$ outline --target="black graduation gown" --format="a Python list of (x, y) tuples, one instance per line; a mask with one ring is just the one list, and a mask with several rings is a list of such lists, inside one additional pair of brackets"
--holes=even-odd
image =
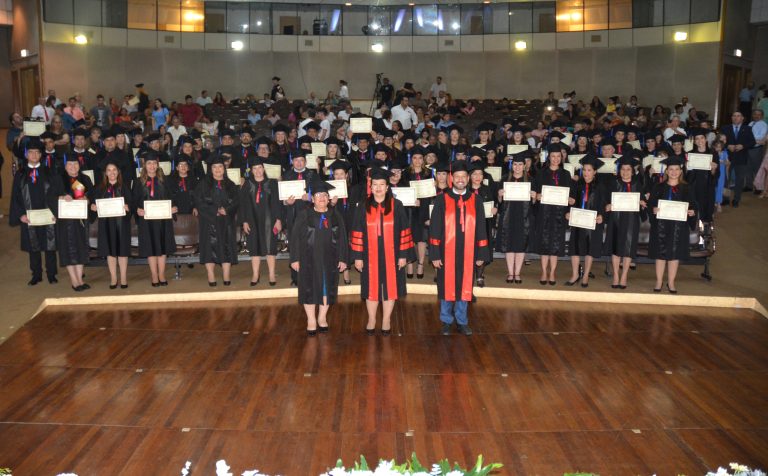
[[(137, 214), (136, 219), (138, 230), (139, 253), (141, 257), (170, 255), (176, 252), (176, 246), (172, 220), (146, 220)], [(133, 212), (144, 208), (144, 202), (148, 200), (172, 200), (173, 196), (166, 183), (154, 177), (154, 194), (152, 194), (148, 183), (151, 179), (144, 181), (137, 178), (133, 183), (132, 197), (134, 201)]]
[[(484, 211), (482, 201), (468, 190), (464, 195), (457, 195), (450, 189), (434, 198), (434, 207), (430, 218), (429, 239), (429, 260), (442, 260), (443, 266), (437, 271), (438, 299), (449, 301), (471, 301), (474, 281), (475, 261), (489, 262), (491, 255), (486, 232)], [(464, 209), (464, 223), (462, 227), (462, 216), (460, 208)]]
[(198, 178), (194, 175), (189, 175), (182, 179), (178, 174), (178, 172), (174, 172), (167, 180), (168, 188), (170, 189), (174, 203), (178, 209), (178, 214), (191, 214), (193, 210), (193, 193), (198, 184)]
[(348, 199), (338, 199), (334, 208), (339, 211), (345, 223), (345, 227), (348, 231), (352, 230), (357, 209), (365, 199), (365, 189), (362, 184), (350, 185), (348, 182)]
[(51, 176), (43, 165), (38, 166), (34, 181), (33, 177), (34, 171), (25, 165), (18, 170), (13, 180), (9, 219), (9, 225), (14, 226), (20, 226), (20, 240), (21, 250), (27, 252), (56, 251), (56, 238), (55, 225), (31, 227), (21, 221), (21, 217), (27, 214), (28, 210), (49, 208), (48, 195), (52, 185)]
[(414, 244), (408, 219), (405, 208), (399, 200), (392, 198), (391, 206), (389, 214), (383, 213), (383, 204), (373, 203), (370, 214), (367, 209), (365, 200), (357, 208), (353, 225), (350, 235), (350, 261), (363, 260), (364, 266), (361, 276), (361, 295), (363, 299), (374, 301), (394, 300), (404, 297), (406, 293), (405, 268), (399, 269), (396, 262), (403, 257), (410, 262), (415, 260)]
[[(298, 214), (305, 209), (312, 205), (310, 202), (303, 200), (299, 197), (297, 197), (293, 205), (284, 205), (284, 209), (283, 216), (285, 217), (284, 224), (286, 228), (289, 232)], [(298, 172), (292, 168), (283, 174), (283, 180), (297, 180), (301, 179), (305, 181), (305, 188), (309, 194), (310, 185), (317, 175), (314, 170), (305, 168), (302, 172)]]
[[(97, 245), (99, 257), (126, 257), (130, 256), (131, 248), (131, 212), (127, 212), (124, 217), (98, 218), (98, 234)], [(91, 199), (94, 204), (97, 199), (114, 198), (123, 197), (126, 204), (130, 207), (133, 203), (131, 189), (125, 182), (118, 188), (116, 183), (114, 187), (107, 186), (103, 188), (100, 186), (93, 189)]]
[[(493, 206), (498, 209), (498, 206), (494, 190), (495, 186), (491, 186), (482, 184), (478, 189), (471, 189), (471, 186), (469, 187), (471, 192), (477, 195), (481, 203), (488, 202), (494, 202)], [(487, 216), (485, 221), (486, 229), (486, 234), (489, 245), (489, 250), (495, 249), (494, 234), (495, 236), (495, 224), (496, 216)]]
[[(569, 248), (569, 255), (583, 257), (588, 255), (594, 258), (600, 258), (602, 255), (604, 231), (604, 223), (597, 223), (594, 231), (576, 227), (571, 227), (570, 231)], [(583, 180), (572, 182), (570, 197), (575, 199), (574, 207), (597, 211), (598, 216), (604, 216), (606, 202), (604, 188), (593, 179), (592, 183), (588, 184)], [(589, 185), (588, 192), (586, 195), (587, 185)]]
[(696, 200), (697, 209), (702, 221), (707, 222), (712, 222), (715, 208), (715, 192), (720, 173), (719, 160), (718, 154), (714, 153), (709, 150), (702, 152), (697, 152), (693, 149), (690, 153), (700, 153), (712, 156), (712, 162), (718, 164), (714, 174), (710, 171), (698, 170), (691, 170), (687, 172), (686, 179), (692, 189), (693, 195)]
[(338, 269), (339, 262), (349, 262), (348, 234), (342, 218), (338, 211), (331, 208), (325, 213), (320, 213), (310, 207), (298, 214), (290, 235), (290, 263), (299, 261), (300, 266), (298, 277), (298, 300), (300, 304), (325, 304), (333, 304), (337, 301), (339, 276)]
[(240, 223), (248, 223), (251, 230), (246, 237), (246, 246), (251, 257), (273, 255), (277, 255), (277, 237), (273, 230), (276, 220), (282, 219), (282, 207), (278, 195), (277, 181), (266, 178), (261, 182), (256, 182), (253, 176), (249, 176), (240, 190), (240, 206), (238, 217)]
[(52, 151), (43, 151), (41, 159), (41, 166), (45, 168), (49, 173), (51, 177), (57, 176), (62, 173), (64, 168), (63, 154), (58, 153), (55, 149)]
[[(641, 221), (647, 220), (647, 209), (642, 209), (638, 212), (607, 212), (606, 238), (603, 251), (605, 255), (613, 255), (625, 258), (636, 258), (640, 227)], [(624, 182), (620, 177), (606, 188), (606, 199), (609, 204), (612, 192), (641, 192), (641, 200), (645, 199), (643, 194), (644, 187), (640, 175), (634, 175), (629, 183)]]
[[(689, 256), (689, 232), (694, 229), (697, 219), (695, 214), (685, 222), (657, 219), (655, 215), (650, 215), (651, 226), (649, 242), (649, 258), (663, 260), (686, 260)], [(691, 190), (688, 184), (682, 183), (675, 187), (670, 187), (666, 182), (653, 187), (648, 205), (651, 210), (658, 206), (658, 200), (662, 199), (689, 202), (689, 209), (695, 209), (696, 203)]]
[[(429, 219), (429, 206), (432, 200), (428, 199), (419, 199), (419, 207), (412, 209), (410, 216), (410, 226), (412, 233), (414, 243), (426, 242), (428, 234), (426, 224)], [(432, 175), (428, 170), (424, 170), (420, 173), (416, 173), (409, 169), (407, 177), (410, 182), (421, 180), (432, 180)]]
[[(89, 259), (88, 226), (88, 219), (56, 219), (56, 237), (60, 266), (83, 265), (87, 263)], [(49, 192), (49, 203), (54, 216), (58, 216), (58, 197), (66, 195), (74, 197), (74, 193), (71, 186), (75, 180), (84, 186), (85, 200), (92, 192), (93, 186), (89, 177), (81, 173), (74, 180), (69, 176), (58, 176), (53, 179), (51, 188)]]
[(77, 160), (80, 164), (80, 170), (94, 170), (95, 166), (95, 162), (93, 154), (92, 154), (86, 150), (78, 151), (71, 149), (68, 154), (68, 160)]
[[(199, 214), (199, 255), (201, 264), (212, 263), (220, 264), (225, 263), (238, 264), (238, 246), (236, 238), (236, 214), (239, 204), (239, 188), (232, 181), (225, 177), (222, 181), (217, 181), (210, 177), (206, 177), (195, 189), (193, 193), (193, 203)], [(219, 207), (225, 209), (227, 215), (217, 215)]]
[(236, 149), (236, 153), (232, 160), (231, 167), (240, 167), (241, 175), (246, 177), (251, 174), (249, 165), (251, 160), (257, 155), (253, 145), (245, 146), (241, 146)]
[[(531, 223), (533, 219), (531, 200), (526, 201), (503, 201), (499, 208), (498, 226), (496, 240), (496, 250), (503, 253), (523, 253), (528, 251), (529, 245), (529, 238), (531, 231)], [(523, 182), (527, 180), (523, 177), (516, 179), (510, 175), (507, 180), (511, 182)]]
[(95, 179), (96, 183), (101, 183), (106, 167), (110, 162), (114, 162), (118, 167), (122, 176), (124, 181), (128, 181), (132, 182), (136, 180), (136, 172), (137, 168), (135, 163), (132, 159), (130, 153), (116, 148), (112, 151), (106, 151), (106, 149), (102, 149), (97, 152), (93, 159)]
[[(547, 205), (537, 202), (534, 208), (535, 217), (534, 224), (534, 240), (531, 244), (531, 250), (539, 255), (564, 256), (565, 250), (565, 239), (567, 224), (565, 217), (569, 207), (561, 206)], [(561, 168), (554, 172), (547, 167), (539, 171), (532, 185), (532, 190), (540, 194), (544, 185), (570, 187), (571, 177), (569, 172)]]

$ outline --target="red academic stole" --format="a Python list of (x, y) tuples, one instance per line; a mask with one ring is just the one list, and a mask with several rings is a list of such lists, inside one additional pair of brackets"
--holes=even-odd
[[(471, 301), (472, 297), (476, 222), (475, 195), (468, 192), (466, 201), (462, 195), (457, 202), (449, 194), (445, 194), (445, 223), (444, 274), (445, 278), (444, 297), (446, 301)], [(463, 270), (460, 296), (456, 297), (456, 227), (457, 215), (464, 237), (463, 264)]]
[[(377, 301), (379, 287), (379, 256), (378, 237), (383, 235), (385, 267), (384, 271), (387, 291), (387, 299), (392, 300), (398, 298), (397, 292), (396, 269), (394, 234), (394, 201), (392, 198), (389, 215), (384, 213), (384, 204), (382, 203), (366, 212), (368, 259), (368, 300)], [(381, 218), (383, 216), (383, 227)]]

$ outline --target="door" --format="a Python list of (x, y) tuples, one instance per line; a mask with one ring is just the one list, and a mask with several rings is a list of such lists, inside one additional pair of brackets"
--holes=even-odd
[(718, 119), (718, 125), (730, 124), (730, 114), (738, 109), (738, 93), (744, 85), (744, 71), (741, 67), (725, 64), (723, 74), (722, 87), (720, 95), (720, 103)]
[(19, 94), (21, 110), (22, 114), (26, 116), (30, 114), (33, 107), (38, 103), (37, 98), (41, 96), (39, 68), (37, 65), (25, 68), (19, 70), (19, 83), (20, 89), (14, 92)]

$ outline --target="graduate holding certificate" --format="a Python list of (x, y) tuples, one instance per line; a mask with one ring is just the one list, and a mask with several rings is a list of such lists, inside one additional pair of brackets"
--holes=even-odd
[[(489, 202), (493, 204), (490, 211), (493, 212), (485, 215), (486, 236), (488, 237), (489, 245), (489, 249), (493, 250), (494, 245), (492, 237), (492, 232), (493, 226), (496, 220), (496, 214), (498, 211), (498, 206), (496, 200), (496, 194), (492, 187), (483, 183), (485, 174), (483, 161), (478, 160), (469, 163), (468, 168), (470, 175), (470, 183), (468, 187), (469, 191), (477, 196), (475, 197), (484, 204)], [(492, 259), (477, 267), (476, 274), (476, 285), (481, 288), (485, 286), (484, 275), (484, 269), (491, 261)]]
[[(165, 177), (159, 165), (159, 155), (153, 151), (149, 151), (144, 157), (144, 166), (139, 177), (134, 183), (133, 192), (134, 207), (137, 217), (139, 251), (140, 257), (147, 257), (151, 275), (151, 283), (153, 287), (169, 285), (165, 278), (166, 260), (168, 254), (173, 254), (176, 250), (175, 240), (172, 219), (163, 219), (151, 220), (145, 219), (145, 202), (172, 200), (173, 194), (167, 186)], [(171, 206), (171, 213), (177, 213), (177, 207)]]
[(572, 273), (570, 280), (565, 282), (565, 286), (572, 286), (578, 283), (581, 258), (584, 257), (583, 274), (581, 278), (581, 288), (587, 288), (589, 283), (589, 275), (594, 259), (598, 259), (602, 256), (603, 240), (603, 216), (606, 200), (603, 188), (598, 185), (596, 178), (597, 170), (603, 165), (603, 161), (597, 158), (591, 153), (585, 155), (580, 161), (582, 168), (582, 180), (572, 183), (570, 198), (575, 201), (574, 208), (566, 215), (566, 219), (570, 219), (572, 214), (576, 213), (576, 209), (588, 210), (597, 212), (594, 229), (571, 226), (569, 246), (569, 254), (571, 255)]
[[(529, 192), (528, 200), (501, 200), (496, 241), (496, 250), (505, 254), (507, 269), (506, 283), (522, 284), (520, 273), (525, 260), (525, 256), (529, 246), (529, 235), (532, 230), (532, 204), (531, 199), (535, 198), (535, 192)], [(511, 166), (511, 172), (506, 178), (506, 183), (524, 183), (528, 180), (525, 168), (525, 158), (522, 154), (512, 157)], [(498, 193), (499, 198), (503, 199), (505, 192), (502, 188)]]
[(617, 162), (619, 166), (619, 174), (616, 180), (606, 188), (610, 198), (625, 194), (641, 193), (638, 211), (616, 211), (613, 203), (606, 204), (607, 220), (607, 230), (604, 248), (604, 254), (610, 254), (613, 272), (613, 281), (611, 287), (615, 289), (626, 289), (629, 271), (632, 260), (636, 257), (639, 237), (640, 223), (647, 218), (645, 195), (642, 193), (643, 185), (639, 175), (634, 172), (639, 163), (636, 157), (643, 155), (640, 151), (634, 150), (623, 155)]
[[(303, 180), (306, 192), (300, 196), (294, 196), (283, 199), (283, 203), (284, 209), (283, 214), (286, 233), (290, 234), (292, 225), (299, 213), (307, 209), (311, 195), (311, 189), (310, 184), (317, 179), (317, 173), (313, 170), (306, 168), (305, 151), (300, 149), (290, 151), (291, 163), (291, 168), (283, 174), (282, 181), (298, 181)], [(291, 274), (291, 285), (297, 285), (297, 272), (292, 269)]]
[(48, 209), (50, 205), (49, 192), (51, 185), (51, 178), (46, 168), (41, 165), (43, 146), (39, 139), (30, 139), (26, 146), (26, 163), (20, 167), (14, 177), (12, 191), (9, 220), (10, 226), (20, 226), (20, 238), (21, 250), (29, 254), (29, 264), (32, 275), (28, 285), (33, 286), (42, 281), (42, 261), (41, 253), (45, 253), (45, 267), (49, 283), (53, 284), (57, 282), (56, 245), (56, 236), (54, 224), (43, 226), (31, 226), (29, 212), (36, 210)]
[(87, 211), (88, 196), (92, 191), (93, 186), (89, 178), (80, 172), (80, 163), (76, 160), (65, 160), (63, 174), (54, 178), (52, 182), (52, 188), (50, 192), (53, 196), (51, 204), (55, 215), (60, 215), (63, 207), (74, 202), (85, 203), (87, 216), (83, 219), (77, 219), (59, 218), (56, 223), (56, 232), (60, 266), (65, 267), (69, 275), (72, 289), (77, 292), (85, 291), (91, 287), (82, 280), (84, 266), (89, 260), (88, 228)]
[(720, 176), (719, 154), (713, 152), (710, 148), (707, 141), (707, 135), (710, 131), (696, 127), (692, 132), (693, 140), (693, 150), (688, 153), (689, 163), (694, 159), (698, 162), (703, 162), (702, 167), (688, 167), (687, 178), (696, 201), (699, 214), (702, 221), (708, 224), (712, 222), (715, 209), (715, 190)]
[[(555, 205), (549, 205), (542, 203), (542, 190), (543, 186), (570, 187), (571, 181), (571, 175), (560, 166), (563, 159), (563, 145), (555, 143), (549, 146), (547, 161), (544, 168), (540, 170), (533, 184), (533, 189), (536, 193), (536, 215), (533, 239), (530, 250), (541, 255), (541, 271), (540, 284), (554, 286), (556, 282), (555, 274), (558, 257), (564, 256), (567, 221), (565, 217), (569, 206)], [(573, 205), (576, 201), (572, 198), (568, 198), (568, 205)]]
[[(665, 267), (667, 271), (667, 287), (670, 293), (676, 294), (675, 280), (680, 261), (689, 258), (689, 232), (695, 227), (696, 219), (695, 202), (692, 201), (692, 194), (689, 186), (683, 179), (683, 159), (678, 156), (673, 156), (664, 160), (665, 170), (665, 180), (653, 188), (649, 201), (649, 206), (652, 210), (651, 228), (649, 243), (649, 258), (656, 260), (656, 283), (653, 292), (662, 292)], [(659, 200), (674, 201), (688, 203), (687, 221), (681, 221), (659, 218), (660, 209)]]
[[(410, 218), (410, 226), (413, 238), (416, 248), (417, 262), (416, 267), (416, 275), (417, 279), (423, 279), (424, 275), (424, 262), (426, 257), (428, 229), (426, 224), (429, 219), (429, 206), (432, 202), (431, 198), (435, 196), (437, 192), (436, 188), (436, 184), (429, 169), (425, 168), (425, 158), (427, 151), (423, 146), (415, 146), (409, 151), (411, 159), (411, 166), (406, 170), (407, 178), (411, 184), (419, 184), (423, 182), (428, 183), (432, 190), (430, 198), (420, 197), (418, 209), (412, 211)], [(408, 263), (406, 273), (408, 278), (414, 277), (413, 263)]]
[[(131, 189), (127, 183), (131, 180), (124, 181), (118, 163), (110, 162), (105, 165), (103, 177), (101, 183), (93, 190), (91, 210), (95, 212), (99, 211), (99, 201), (122, 199), (123, 205), (123, 216), (98, 217), (98, 243), (97, 248), (99, 257), (106, 258), (111, 279), (109, 287), (114, 290), (119, 285), (123, 289), (128, 288), (127, 277), (128, 256), (130, 256), (131, 240), (131, 222), (130, 205), (132, 201)], [(120, 278), (118, 283), (118, 266), (119, 268)]]

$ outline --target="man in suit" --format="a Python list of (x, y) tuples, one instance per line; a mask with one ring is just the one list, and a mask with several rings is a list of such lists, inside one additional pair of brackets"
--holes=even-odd
[(739, 111), (732, 112), (732, 124), (723, 126), (723, 131), (727, 140), (727, 148), (732, 172), (735, 178), (735, 183), (732, 202), (733, 207), (738, 207), (745, 184), (747, 173), (749, 151), (755, 144), (755, 139), (750, 126), (744, 123), (744, 115)]

